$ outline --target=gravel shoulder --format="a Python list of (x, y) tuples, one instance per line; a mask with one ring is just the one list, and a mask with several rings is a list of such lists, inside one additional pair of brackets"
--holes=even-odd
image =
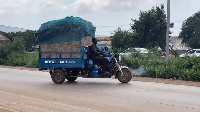
[(169, 84), (180, 85), (195, 86), (200, 87), (200, 82), (188, 81), (181, 80), (167, 79), (157, 78), (143, 77), (133, 77), (134, 82), (135, 81), (150, 82), (162, 83)]
[[(181, 85), (194, 86), (200, 87), (200, 82), (188, 81), (180, 80), (168, 79), (156, 78), (144, 77), (140, 77), (134, 76), (132, 80), (135, 81), (150, 82), (162, 83), (169, 84)], [(6, 68), (15, 69), (24, 70), (35, 71), (39, 71), (39, 69), (37, 68), (28, 68), (17, 66), (19, 67), (7, 66), (0, 65), (0, 68)], [(45, 71), (43, 72), (47, 72), (49, 71)]]

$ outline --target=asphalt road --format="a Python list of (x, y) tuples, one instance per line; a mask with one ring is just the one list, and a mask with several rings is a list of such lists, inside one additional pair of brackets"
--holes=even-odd
[(94, 79), (78, 78), (77, 82), (69, 83), (71, 82), (66, 82), (61, 85), (57, 85), (52, 82), (48, 73), (44, 72), (31, 71), (12, 69), (0, 68), (0, 111), (31, 111), (35, 112), (40, 111), (40, 112), (47, 111), (45, 112), (54, 111), (83, 111), (81, 112), (89, 111), (133, 111), (150, 111), (148, 112), (155, 111), (189, 111), (187, 112), (196, 111), (200, 112), (200, 87), (166, 84), (160, 83), (146, 82), (132, 81), (127, 84), (121, 84), (118, 80), (114, 79)]

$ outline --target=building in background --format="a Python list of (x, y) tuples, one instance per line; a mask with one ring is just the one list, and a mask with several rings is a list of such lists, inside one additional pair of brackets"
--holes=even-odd
[(192, 49), (186, 45), (187, 44), (182, 43), (182, 39), (177, 36), (173, 36), (169, 38), (169, 44), (170, 48), (177, 52), (178, 55), (185, 53), (189, 50)]
[(96, 38), (98, 41), (97, 45), (102, 46), (111, 46), (111, 43), (110, 36), (97, 36)]
[(5, 45), (10, 43), (11, 41), (9, 39), (2, 35), (0, 35), (0, 45)]
[(96, 39), (99, 41), (110, 41), (110, 36), (96, 36)]
[(111, 46), (111, 41), (99, 41), (97, 44), (97, 45), (102, 46)]

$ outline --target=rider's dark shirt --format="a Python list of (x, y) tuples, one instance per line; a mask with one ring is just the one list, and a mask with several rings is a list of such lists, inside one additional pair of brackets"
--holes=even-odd
[(92, 59), (96, 59), (97, 58), (102, 54), (96, 45), (92, 44), (89, 49), (90, 55), (89, 53), (89, 58)]

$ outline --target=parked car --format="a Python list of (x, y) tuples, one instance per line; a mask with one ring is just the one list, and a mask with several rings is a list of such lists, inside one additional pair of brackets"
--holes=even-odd
[(187, 52), (183, 54), (179, 55), (179, 57), (193, 56), (200, 56), (200, 49), (192, 49)]
[(125, 57), (129, 57), (134, 53), (138, 53), (143, 55), (148, 54), (148, 53), (150, 51), (145, 48), (128, 48), (128, 49), (123, 52), (124, 53), (119, 53), (120, 55)]

